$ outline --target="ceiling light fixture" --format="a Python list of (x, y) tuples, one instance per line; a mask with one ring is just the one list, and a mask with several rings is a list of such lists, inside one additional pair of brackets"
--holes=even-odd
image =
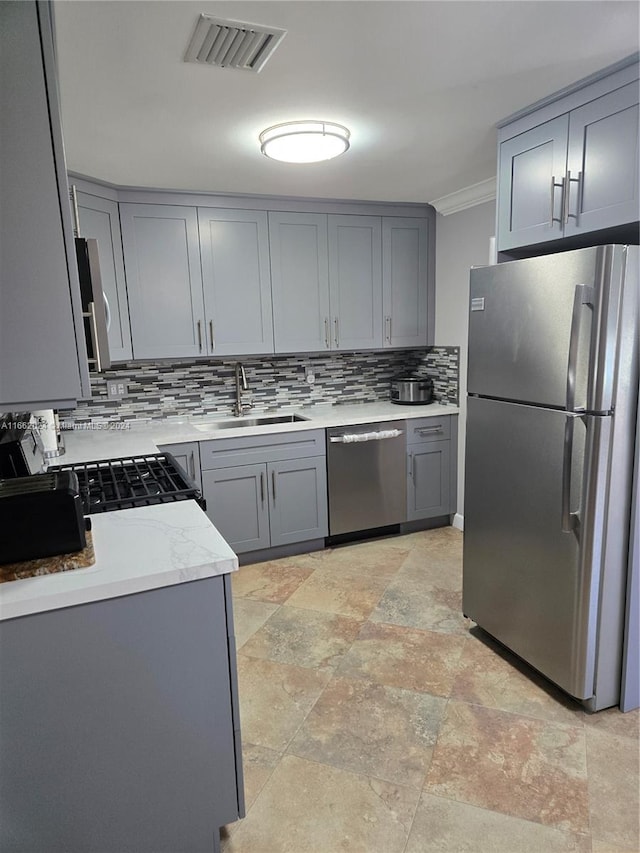
[(280, 161), (294, 163), (307, 163), (323, 161), (336, 157), (348, 150), (349, 146), (350, 132), (346, 127), (332, 122), (305, 120), (282, 123), (265, 129), (259, 136), (262, 153), (269, 157)]

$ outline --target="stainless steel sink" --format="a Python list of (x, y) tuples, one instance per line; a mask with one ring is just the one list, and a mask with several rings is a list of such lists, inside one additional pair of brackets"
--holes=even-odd
[(261, 416), (250, 418), (237, 418), (221, 421), (215, 421), (204, 424), (192, 424), (197, 429), (203, 431), (209, 431), (261, 426), (261, 425), (284, 424), (306, 421), (310, 419), (293, 413), (288, 415)]

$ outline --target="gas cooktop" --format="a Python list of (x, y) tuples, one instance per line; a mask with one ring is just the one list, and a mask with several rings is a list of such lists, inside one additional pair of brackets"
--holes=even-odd
[(190, 480), (172, 455), (168, 453), (151, 454), (77, 464), (49, 466), (48, 471), (71, 471), (76, 473), (79, 483), (79, 489), (85, 513), (89, 514), (183, 500), (195, 499), (204, 510), (205, 506), (201, 493)]

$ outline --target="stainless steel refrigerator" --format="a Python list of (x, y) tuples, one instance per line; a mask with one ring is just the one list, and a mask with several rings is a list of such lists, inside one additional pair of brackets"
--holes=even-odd
[(638, 383), (638, 247), (600, 246), (472, 269), (470, 295), (463, 588), (463, 611), (480, 627), (593, 711), (619, 703), (626, 597), (630, 515)]

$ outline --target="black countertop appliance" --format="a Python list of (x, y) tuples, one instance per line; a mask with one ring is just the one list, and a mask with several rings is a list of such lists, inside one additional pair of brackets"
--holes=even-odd
[(89, 519), (85, 519), (77, 475), (71, 472), (54, 472), (0, 480), (0, 517), (2, 524), (2, 535), (0, 539), (0, 564), (29, 560), (81, 551), (86, 545), (86, 530), (91, 528)]

